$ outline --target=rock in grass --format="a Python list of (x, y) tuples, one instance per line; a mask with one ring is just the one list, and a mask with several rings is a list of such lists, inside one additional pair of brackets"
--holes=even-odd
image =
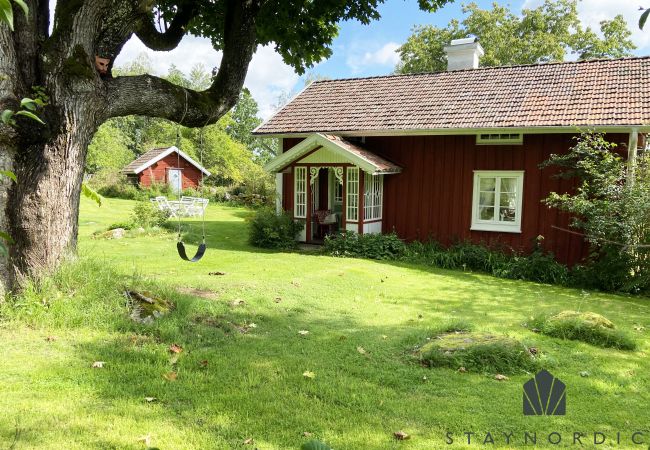
[(422, 363), (430, 367), (446, 367), (457, 369), (461, 372), (468, 371), (483, 373), (506, 373), (511, 374), (526, 371), (534, 371), (537, 367), (537, 360), (524, 344), (508, 336), (477, 332), (448, 332), (436, 336), (416, 350), (416, 355)]
[(173, 308), (173, 303), (163, 299), (153, 296), (150, 292), (146, 291), (141, 292), (130, 290), (126, 290), (124, 294), (128, 298), (131, 311), (130, 317), (134, 321), (147, 324), (160, 317), (170, 312)]
[(565, 339), (582, 341), (599, 347), (614, 348), (625, 350), (635, 350), (636, 342), (626, 333), (616, 328), (613, 322), (601, 315), (593, 312), (582, 312), (566, 310), (555, 314), (538, 316), (532, 319), (528, 325), (531, 330), (553, 337)]

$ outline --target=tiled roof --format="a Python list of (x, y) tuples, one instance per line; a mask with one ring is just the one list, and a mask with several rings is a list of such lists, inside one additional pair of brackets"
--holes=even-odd
[(319, 134), (321, 133), (314, 133), (290, 149), (275, 158), (265, 165), (265, 170), (272, 172), (277, 172), (282, 170), (292, 163), (299, 160), (314, 149), (325, 148), (341, 155), (349, 162), (356, 165), (368, 173), (377, 174), (388, 174), (401, 172), (401, 167), (369, 151), (338, 136)]
[(163, 153), (167, 151), (170, 148), (168, 147), (163, 148), (156, 148), (148, 151), (143, 154), (123, 168), (122, 173), (129, 174), (135, 174), (137, 169), (143, 165), (149, 162), (154, 160)]
[(471, 128), (504, 128), (650, 125), (650, 57), (632, 58), (485, 68), (447, 72), (317, 81), (312, 84), (270, 119), (256, 130), (256, 134), (280, 134), (322, 132), (413, 130)]

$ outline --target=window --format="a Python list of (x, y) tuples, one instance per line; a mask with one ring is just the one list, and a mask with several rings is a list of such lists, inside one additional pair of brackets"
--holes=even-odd
[(382, 218), (383, 182), (383, 175), (376, 175), (376, 176), (366, 173), (364, 181), (364, 220), (376, 220)]
[(306, 218), (307, 202), (307, 167), (294, 167), (294, 217), (299, 218)]
[(479, 145), (519, 145), (523, 144), (523, 134), (519, 133), (488, 133), (477, 135), (477, 139), (476, 143)]
[(356, 167), (347, 167), (347, 187), (346, 185), (347, 192), (346, 215), (346, 220), (354, 222), (358, 221), (358, 203), (359, 199), (358, 195), (359, 183), (359, 169)]
[(521, 221), (524, 171), (474, 171), (474, 180), (472, 222), (471, 230), (495, 231), (519, 233), (521, 229)]
[(342, 184), (337, 181), (339, 180), (335, 180), (334, 189), (334, 203), (341, 204), (343, 200), (343, 188)]

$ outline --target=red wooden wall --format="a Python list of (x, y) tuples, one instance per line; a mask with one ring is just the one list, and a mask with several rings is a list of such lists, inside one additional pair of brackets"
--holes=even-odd
[(147, 168), (139, 174), (139, 183), (143, 186), (150, 186), (152, 182), (161, 183), (168, 183), (167, 173), (169, 168), (174, 169), (178, 168), (182, 169), (182, 189), (198, 187), (201, 179), (201, 171), (193, 165), (181, 157), (179, 166), (178, 156), (176, 151)]
[[(511, 146), (494, 146), (476, 145), (476, 136), (433, 136), (367, 137), (363, 147), (403, 167), (402, 173), (384, 176), (383, 232), (396, 231), (401, 238), (408, 240), (421, 240), (434, 239), (446, 245), (462, 240), (529, 251), (538, 235), (544, 236), (543, 247), (554, 253), (559, 261), (572, 265), (585, 256), (587, 248), (582, 237), (558, 230), (552, 227), (568, 228), (569, 218), (565, 215), (540, 203), (552, 191), (563, 193), (573, 189), (573, 181), (554, 178), (555, 169), (539, 169), (539, 165), (553, 153), (565, 153), (573, 144), (573, 136), (566, 134), (531, 135), (525, 135), (523, 145)], [(474, 170), (525, 170), (522, 222), (522, 233), (507, 233), (470, 230), (471, 223)], [(291, 174), (285, 174), (283, 185), (283, 208), (290, 210), (293, 205), (293, 184)], [(609, 134), (606, 138), (627, 148), (628, 134)], [(301, 139), (283, 139), (285, 151), (297, 143)]]

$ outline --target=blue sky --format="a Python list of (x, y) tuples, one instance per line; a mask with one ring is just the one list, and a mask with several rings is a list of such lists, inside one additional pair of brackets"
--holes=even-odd
[[(335, 78), (354, 77), (387, 74), (392, 72), (398, 60), (395, 50), (410, 34), (413, 26), (421, 24), (433, 24), (443, 27), (453, 18), (462, 19), (462, 5), (469, 1), (456, 1), (431, 14), (419, 10), (416, 0), (387, 0), (380, 8), (381, 20), (365, 25), (353, 21), (341, 23), (339, 36), (333, 42), (333, 54), (331, 58), (318, 64), (310, 71), (314, 74)], [(259, 47), (249, 67), (246, 84), (258, 102), (262, 117), (268, 118), (272, 113), (279, 96), (297, 92), (304, 87), (304, 77), (300, 77), (269, 47)], [(164, 74), (172, 63), (187, 73), (193, 65), (200, 63), (209, 69), (220, 64), (221, 55), (213, 50), (207, 40), (194, 37), (186, 37), (176, 50), (169, 52), (152, 52), (135, 38), (129, 41), (116, 61), (118, 65), (127, 63), (145, 52), (151, 60), (156, 73)], [(581, 0), (578, 9), (583, 24), (597, 29), (600, 21), (622, 13), (627, 20), (633, 33), (632, 39), (638, 47), (635, 53), (639, 55), (650, 55), (650, 30), (643, 32), (637, 28), (639, 2), (650, 2), (650, 0)], [(513, 11), (520, 12), (522, 8), (537, 7), (543, 0), (513, 0), (508, 2), (500, 1), (496, 3), (507, 4)], [(490, 8), (493, 0), (474, 0), (482, 8)], [(484, 47), (490, 43), (483, 42)]]

